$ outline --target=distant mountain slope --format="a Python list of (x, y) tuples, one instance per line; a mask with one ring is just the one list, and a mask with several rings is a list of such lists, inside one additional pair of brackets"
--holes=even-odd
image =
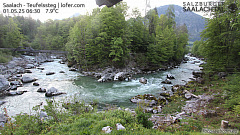
[[(200, 40), (200, 32), (204, 29), (205, 23), (205, 19), (201, 16), (193, 12), (184, 12), (181, 6), (174, 5), (175, 13), (175, 20), (177, 25), (183, 25), (185, 23), (187, 26), (189, 34), (189, 41), (195, 42), (193, 41), (197, 40)], [(158, 7), (157, 10), (160, 17), (161, 14), (165, 14), (165, 13), (169, 5), (165, 5), (165, 6)]]

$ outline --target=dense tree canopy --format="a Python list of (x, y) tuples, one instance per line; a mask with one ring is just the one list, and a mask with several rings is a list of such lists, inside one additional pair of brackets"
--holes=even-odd
[(29, 17), (22, 17), (18, 16), (12, 17), (6, 17), (0, 16), (0, 43), (1, 47), (7, 47), (30, 46), (35, 49), (64, 50), (68, 51), (68, 60), (77, 63), (81, 68), (86, 70), (93, 67), (102, 67), (109, 66), (122, 67), (127, 66), (130, 61), (133, 60), (139, 65), (141, 64), (158, 67), (165, 63), (172, 61), (179, 61), (183, 58), (188, 38), (188, 31), (185, 25), (176, 27), (174, 11), (173, 6), (170, 6), (165, 15), (163, 14), (159, 16), (156, 8), (149, 11), (145, 17), (142, 17), (138, 9), (134, 9), (132, 12), (132, 17), (126, 21), (128, 7), (126, 3), (121, 2), (110, 8), (106, 7), (93, 9), (92, 13), (62, 20), (52, 20), (50, 19), (42, 23), (38, 20), (34, 20)]
[(203, 31), (202, 35), (203, 41), (199, 42), (199, 41), (195, 42), (195, 47), (194, 45), (193, 52), (197, 55), (202, 55), (207, 58), (207, 64), (206, 68), (212, 71), (230, 71), (239, 70), (240, 64), (240, 54), (239, 56), (240, 48), (240, 31), (239, 33), (240, 27), (240, 11), (236, 9), (232, 9), (230, 5), (235, 5), (236, 7), (240, 7), (238, 1), (230, 0), (226, 0), (224, 5), (223, 6), (224, 11), (217, 10), (213, 13), (212, 18), (208, 19), (207, 25), (205, 30)]

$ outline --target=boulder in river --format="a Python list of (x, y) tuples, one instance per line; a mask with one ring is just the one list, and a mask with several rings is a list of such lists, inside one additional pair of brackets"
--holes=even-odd
[(46, 89), (42, 88), (40, 88), (36, 91), (39, 92), (45, 93), (46, 91)]
[(0, 75), (0, 91), (3, 91), (9, 89), (9, 83), (6, 78), (2, 75)]
[(168, 89), (166, 87), (162, 87), (161, 89), (162, 91), (166, 91)]
[(45, 69), (43, 67), (39, 67), (36, 69), (43, 70)]
[(0, 101), (0, 105), (2, 105), (8, 101)]
[(126, 77), (126, 73), (124, 72), (118, 72), (114, 77), (114, 81), (124, 81)]
[(47, 72), (46, 75), (51, 75), (55, 74), (55, 72)]
[(60, 71), (59, 73), (66, 73), (64, 71)]
[(13, 92), (9, 92), (5, 95), (10, 96), (21, 95), (26, 92), (28, 91), (15, 91)]
[(12, 81), (11, 80), (10, 85), (15, 85), (19, 87), (23, 85), (22, 82), (18, 81)]
[(165, 79), (167, 80), (161, 82), (161, 83), (168, 84), (172, 84), (172, 83), (169, 79)]
[(147, 84), (147, 79), (146, 79), (142, 77), (142, 78), (139, 79), (139, 82), (143, 84)]
[(34, 82), (33, 85), (35, 86), (39, 86), (39, 83), (38, 82)]
[(26, 69), (31, 69), (36, 67), (32, 64), (27, 64), (25, 68)]
[(70, 68), (69, 71), (77, 71), (77, 69), (75, 68)]
[(22, 83), (28, 83), (36, 81), (38, 79), (33, 78), (29, 76), (23, 76), (21, 80), (22, 80)]
[(50, 90), (49, 88), (45, 94), (46, 97), (50, 97), (59, 95), (63, 94), (67, 94), (63, 92), (59, 92), (55, 87), (51, 87)]
[(167, 77), (169, 79), (175, 79), (175, 78), (172, 74), (168, 74)]
[(26, 73), (31, 73), (33, 72), (29, 69), (27, 69), (23, 72)]
[(11, 85), (11, 90), (17, 90), (17, 86), (15, 85)]
[(108, 74), (104, 74), (103, 76), (100, 77), (102, 78), (98, 79), (98, 82), (105, 82), (112, 81), (114, 77), (114, 74), (112, 73), (106, 73)]

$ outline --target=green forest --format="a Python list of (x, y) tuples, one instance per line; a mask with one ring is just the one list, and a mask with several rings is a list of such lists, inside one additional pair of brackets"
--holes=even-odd
[(175, 20), (174, 8), (172, 5), (167, 9), (166, 14), (158, 15), (156, 8), (149, 11), (145, 17), (142, 17), (138, 9), (134, 9), (132, 12), (132, 18), (126, 20), (128, 7), (126, 3), (122, 2), (113, 7), (96, 8), (92, 12), (85, 15), (81, 15), (77, 17), (69, 18), (62, 20), (52, 20), (50, 19), (43, 23), (38, 20), (34, 20), (29, 17), (25, 17), (17, 16), (13, 17), (0, 15), (0, 28), (1, 32), (0, 39), (0, 48), (15, 48), (21, 46), (29, 46), (35, 49), (58, 50), (64, 50), (68, 51), (68, 60), (77, 64), (82, 68), (86, 70), (93, 67), (104, 67), (109, 66), (122, 67), (126, 66), (129, 61), (130, 57), (139, 64), (138, 65), (142, 64), (159, 67), (164, 63), (171, 61), (181, 61), (187, 50), (186, 46), (188, 41), (188, 31), (186, 26), (177, 26)]
[(207, 25), (204, 30), (201, 34), (202, 40), (198, 41), (195, 41), (192, 49), (192, 53), (197, 56), (203, 57), (207, 59), (207, 63), (205, 67), (208, 71), (212, 72), (214, 71), (221, 72), (225, 71), (230, 72), (234, 72), (239, 71), (240, 63), (240, 24), (239, 7), (239, 3), (235, 2), (237, 4), (234, 4), (231, 0), (227, 0), (226, 2), (225, 0), (224, 12), (217, 11), (213, 14), (212, 18), (207, 20)]

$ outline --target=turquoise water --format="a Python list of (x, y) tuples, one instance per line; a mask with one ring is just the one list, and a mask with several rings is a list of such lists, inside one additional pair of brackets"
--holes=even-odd
[[(158, 94), (163, 86), (168, 88), (170, 90), (171, 86), (175, 84), (185, 84), (185, 81), (189, 81), (192, 76), (192, 71), (196, 70), (200, 70), (199, 65), (200, 63), (195, 64), (187, 63), (182, 63), (179, 67), (174, 69), (170, 69), (166, 71), (157, 72), (149, 74), (145, 74), (134, 76), (134, 78), (130, 81), (114, 82), (100, 83), (95, 79), (91, 77), (84, 76), (80, 73), (72, 71), (69, 71), (67, 65), (58, 63), (59, 59), (55, 59), (54, 62), (47, 63), (43, 63), (40, 67), (44, 67), (46, 70), (32, 69), (30, 70), (34, 73), (28, 74), (24, 74), (38, 79), (37, 81), (41, 86), (33, 86), (32, 83), (26, 84), (22, 87), (19, 87), (18, 90), (27, 90), (28, 92), (18, 96), (8, 97), (2, 98), (3, 101), (8, 101), (0, 108), (7, 108), (9, 115), (12, 116), (21, 113), (19, 112), (28, 113), (32, 113), (31, 110), (32, 107), (42, 102), (46, 105), (45, 100), (47, 99), (43, 93), (38, 93), (37, 90), (39, 87), (48, 89), (54, 87), (60, 91), (68, 93), (66, 94), (54, 97), (54, 99), (58, 100), (67, 99), (65, 98), (76, 96), (79, 100), (83, 100), (87, 102), (91, 102), (93, 100), (97, 100), (100, 104), (100, 108), (107, 104), (116, 105), (122, 107), (134, 108), (136, 105), (130, 102), (130, 98), (139, 94), (149, 94), (158, 95)], [(165, 80), (167, 75), (169, 73), (175, 76), (176, 79), (172, 80), (173, 84), (169, 85), (161, 84), (161, 81)], [(140, 77), (144, 77), (148, 80), (148, 84), (142, 84), (138, 81)], [(50, 71), (56, 73), (54, 75), (46, 76), (45, 74)], [(63, 71), (66, 73), (59, 73), (59, 71)], [(194, 60), (194, 57), (189, 57)]]

